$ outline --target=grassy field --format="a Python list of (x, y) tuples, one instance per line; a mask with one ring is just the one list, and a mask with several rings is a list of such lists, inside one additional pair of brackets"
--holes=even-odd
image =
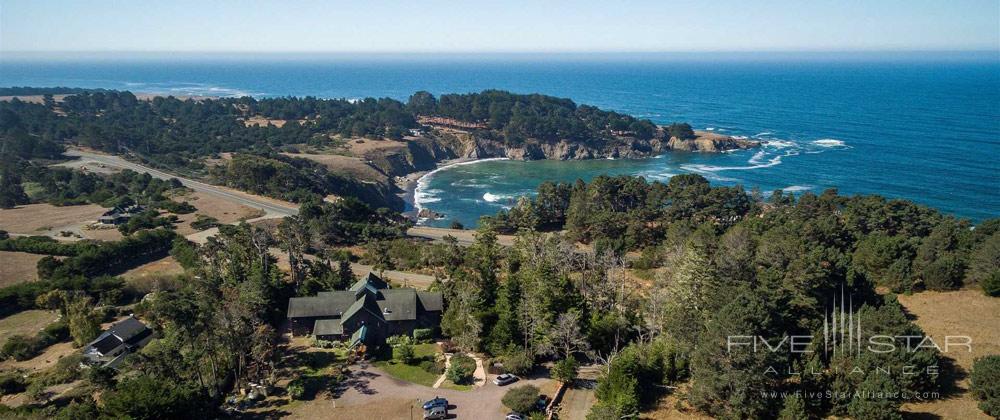
[(33, 281), (37, 280), (37, 262), (45, 256), (42, 255), (18, 252), (0, 251), (0, 261), (4, 261), (0, 266), (0, 287), (4, 287), (24, 282)]
[(4, 343), (10, 336), (17, 335), (33, 335), (57, 319), (58, 315), (52, 311), (40, 310), (26, 310), (4, 318), (0, 319), (0, 344)]
[(55, 234), (62, 230), (78, 231), (81, 225), (89, 221), (95, 221), (106, 209), (93, 204), (59, 207), (48, 204), (29, 204), (10, 209), (0, 210), (0, 230), (5, 230), (12, 233), (38, 235)]
[(423, 369), (418, 365), (420, 360), (433, 360), (439, 348), (436, 343), (414, 345), (415, 361), (413, 365), (409, 365), (397, 362), (393, 360), (386, 360), (376, 361), (374, 364), (388, 374), (398, 379), (423, 385), (430, 387), (434, 384), (440, 375), (428, 372)]
[(987, 297), (979, 289), (944, 292), (922, 292), (907, 296), (903, 295), (899, 296), (899, 301), (914, 318), (914, 322), (938, 343), (944, 343), (946, 336), (969, 336), (973, 339), (972, 352), (954, 349), (942, 355), (952, 360), (958, 371), (956, 389), (940, 400), (922, 403), (911, 403), (903, 405), (903, 411), (916, 418), (934, 418), (989, 419), (986, 415), (978, 409), (976, 402), (967, 391), (969, 384), (967, 375), (975, 358), (991, 354), (1000, 354), (1000, 298)]

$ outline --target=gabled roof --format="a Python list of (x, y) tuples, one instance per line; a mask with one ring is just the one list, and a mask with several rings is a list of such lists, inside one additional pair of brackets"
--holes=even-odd
[(145, 333), (148, 335), (149, 330), (147, 326), (134, 317), (131, 316), (112, 325), (108, 331), (123, 341), (131, 341), (138, 336)]
[(366, 294), (364, 296), (356, 301), (345, 311), (341, 317), (341, 321), (342, 323), (352, 318), (362, 311), (367, 311), (369, 312), (378, 318), (384, 319), (381, 312), (381, 309), (378, 305), (374, 296)]
[(315, 336), (326, 335), (338, 335), (343, 334), (343, 328), (340, 319), (326, 319), (322, 320), (316, 320), (312, 334)]
[(418, 291), (417, 295), (420, 301), (421, 305), (425, 311), (443, 311), (443, 298), (442, 293), (436, 292)]
[(385, 320), (390, 321), (415, 320), (417, 315), (416, 294), (415, 289), (394, 289), (383, 291), (384, 299), (376, 301)]
[(349, 289), (350, 291), (355, 292), (367, 287), (372, 290), (381, 290), (390, 288), (389, 284), (370, 271), (368, 274), (354, 283)]
[(103, 334), (103, 338), (100, 338), (89, 346), (100, 354), (102, 355), (106, 355), (110, 353), (115, 349), (122, 345), (124, 342), (113, 334)]
[(306, 297), (290, 298), (287, 317), (292, 318), (321, 317), (338, 317), (347, 310), (356, 300), (354, 293), (347, 291), (335, 291), (331, 292), (321, 292), (318, 296), (312, 297)]

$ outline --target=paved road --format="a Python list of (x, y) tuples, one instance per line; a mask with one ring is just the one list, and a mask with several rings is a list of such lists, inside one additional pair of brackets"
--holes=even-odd
[(294, 215), (298, 213), (298, 208), (290, 203), (287, 204), (257, 196), (185, 178), (127, 161), (117, 156), (107, 155), (88, 152), (73, 149), (67, 151), (64, 155), (77, 157), (102, 164), (143, 173), (147, 173), (156, 178), (165, 179), (177, 178), (183, 185), (196, 191), (212, 195), (247, 206), (261, 209), (271, 215), (282, 216)]

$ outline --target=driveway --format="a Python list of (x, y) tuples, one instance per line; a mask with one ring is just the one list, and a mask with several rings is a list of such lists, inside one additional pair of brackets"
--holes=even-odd
[(404, 399), (421, 402), (440, 396), (449, 400), (451, 418), (484, 420), (503, 417), (509, 410), (501, 404), (501, 400), (507, 390), (515, 386), (529, 384), (537, 386), (543, 390), (551, 387), (552, 380), (548, 378), (523, 379), (513, 384), (501, 387), (492, 383), (493, 375), (489, 375), (486, 385), (470, 391), (461, 391), (445, 389), (436, 389), (396, 379), (369, 364), (353, 365), (348, 379), (336, 391), (338, 395), (335, 401), (336, 408), (329, 411), (333, 418), (337, 418), (338, 410), (349, 411), (351, 407), (378, 404), (384, 399)]

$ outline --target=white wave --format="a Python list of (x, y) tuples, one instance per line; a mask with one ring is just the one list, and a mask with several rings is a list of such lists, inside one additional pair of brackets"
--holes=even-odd
[(767, 146), (779, 149), (798, 147), (797, 143), (793, 141), (779, 140), (767, 140), (762, 143)]
[(657, 181), (664, 181), (668, 180), (676, 174), (664, 172), (647, 172), (640, 175), (645, 178)]
[(513, 196), (510, 195), (494, 194), (488, 192), (483, 195), (483, 199), (487, 202), (492, 202), (490, 203), (497, 202), (503, 200), (510, 200)]
[(762, 160), (766, 154), (765, 150), (761, 150), (757, 152), (748, 160), (748, 163), (754, 164), (754, 165), (762, 163)]
[(705, 130), (708, 131), (714, 131), (717, 129), (714, 127), (706, 127)]
[(796, 192), (805, 191), (813, 189), (813, 187), (812, 186), (804, 185), (794, 185), (783, 188), (782, 187), (782, 191), (787, 192)]
[(737, 139), (744, 140), (748, 139), (748, 137), (743, 135), (734, 135), (736, 136), (731, 136), (732, 138)]
[(763, 157), (756, 157), (759, 152), (747, 162), (752, 166), (720, 166), (697, 164), (693, 164), (681, 165), (681, 168), (689, 171), (703, 173), (711, 173), (719, 171), (740, 170), (750, 170), (776, 166), (782, 163), (782, 158), (786, 156), (792, 156), (798, 154), (791, 152), (782, 155), (778, 155), (773, 157), (765, 162), (762, 161)]
[(764, 132), (758, 133), (752, 136), (752, 137), (757, 138), (775, 134), (772, 132), (766, 131)]
[(812, 142), (814, 145), (822, 147), (842, 147), (846, 145), (844, 141), (836, 139), (820, 139)]
[(428, 190), (429, 183), (434, 174), (449, 168), (489, 161), (504, 160), (508, 158), (490, 158), (463, 162), (458, 162), (439, 167), (429, 172), (418, 178), (416, 186), (414, 190), (414, 207), (417, 213), (421, 211), (426, 203), (438, 202), (442, 199), (433, 195), (432, 191), (441, 192), (440, 190)]

